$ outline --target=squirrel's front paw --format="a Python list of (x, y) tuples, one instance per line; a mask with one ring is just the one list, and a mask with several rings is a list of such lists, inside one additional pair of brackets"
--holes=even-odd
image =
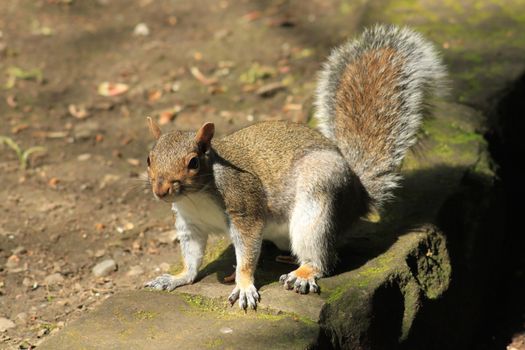
[(257, 307), (257, 302), (260, 301), (260, 296), (257, 290), (253, 284), (252, 284), (245, 288), (244, 288), (237, 285), (232, 292), (228, 298), (231, 305), (233, 305), (238, 298), (239, 302), (239, 307), (244, 310), (245, 310), (249, 307), (255, 310)]
[(164, 290), (171, 291), (180, 286), (191, 283), (186, 279), (167, 274), (164, 274), (144, 284), (146, 288), (151, 288), (157, 290)]

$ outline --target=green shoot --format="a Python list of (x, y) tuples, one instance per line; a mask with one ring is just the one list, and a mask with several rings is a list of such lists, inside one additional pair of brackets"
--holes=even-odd
[(12, 139), (8, 137), (4, 136), (0, 136), (0, 145), (4, 144), (6, 145), (15, 152), (19, 161), (19, 166), (21, 170), (27, 169), (28, 164), (30, 155), (38, 152), (42, 153), (46, 152), (46, 148), (38, 146), (31, 147), (23, 151), (20, 146)]

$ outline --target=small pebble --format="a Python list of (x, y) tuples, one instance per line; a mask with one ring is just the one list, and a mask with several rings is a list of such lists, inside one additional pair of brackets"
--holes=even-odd
[(93, 267), (92, 272), (96, 277), (100, 277), (105, 276), (118, 269), (118, 267), (116, 263), (113, 259), (108, 259), (99, 263)]
[(2, 317), (0, 317), (0, 332), (4, 332), (9, 329), (12, 328), (16, 327), (15, 323), (9, 319)]
[(140, 23), (136, 25), (134, 29), (133, 34), (137, 36), (148, 36), (150, 33), (150, 31), (148, 27), (145, 23)]
[(52, 274), (47, 276), (44, 280), (44, 284), (48, 286), (54, 285), (61, 284), (64, 282), (64, 277), (59, 273), (54, 273)]
[(229, 334), (233, 333), (233, 330), (231, 328), (227, 327), (223, 327), (219, 329), (220, 333), (225, 334)]
[(17, 246), (16, 248), (12, 250), (12, 254), (16, 255), (25, 254), (27, 251), (25, 247), (21, 246)]
[(87, 153), (86, 153), (79, 155), (77, 158), (78, 161), (85, 161), (90, 159), (91, 158), (91, 154)]

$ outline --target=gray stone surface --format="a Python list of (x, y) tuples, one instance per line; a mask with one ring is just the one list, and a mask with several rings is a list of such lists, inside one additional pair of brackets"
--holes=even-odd
[(39, 348), (44, 349), (205, 349), (209, 348), (226, 349), (248, 348), (253, 349), (279, 349), (304, 348), (317, 338), (318, 326), (312, 322), (302, 320), (292, 315), (266, 313), (262, 311), (246, 314), (236, 309), (231, 309), (220, 303), (200, 297), (179, 293), (168, 293), (145, 291), (122, 293), (108, 300), (96, 311), (79, 320), (64, 330), (57, 336), (52, 337)]
[(0, 317), (0, 332), (3, 332), (7, 330), (8, 329), (16, 327), (15, 323), (9, 319), (8, 319), (4, 317)]
[(118, 269), (116, 262), (112, 259), (107, 259), (98, 263), (93, 267), (92, 272), (95, 276), (100, 277), (105, 276)]

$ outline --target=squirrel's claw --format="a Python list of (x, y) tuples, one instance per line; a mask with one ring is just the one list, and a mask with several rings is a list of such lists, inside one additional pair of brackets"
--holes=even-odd
[(253, 284), (246, 288), (242, 288), (238, 286), (236, 286), (228, 298), (228, 300), (232, 306), (238, 299), (239, 303), (239, 307), (243, 310), (246, 310), (247, 308), (251, 308), (255, 310), (257, 307), (257, 302), (260, 301), (260, 296), (257, 290)]

